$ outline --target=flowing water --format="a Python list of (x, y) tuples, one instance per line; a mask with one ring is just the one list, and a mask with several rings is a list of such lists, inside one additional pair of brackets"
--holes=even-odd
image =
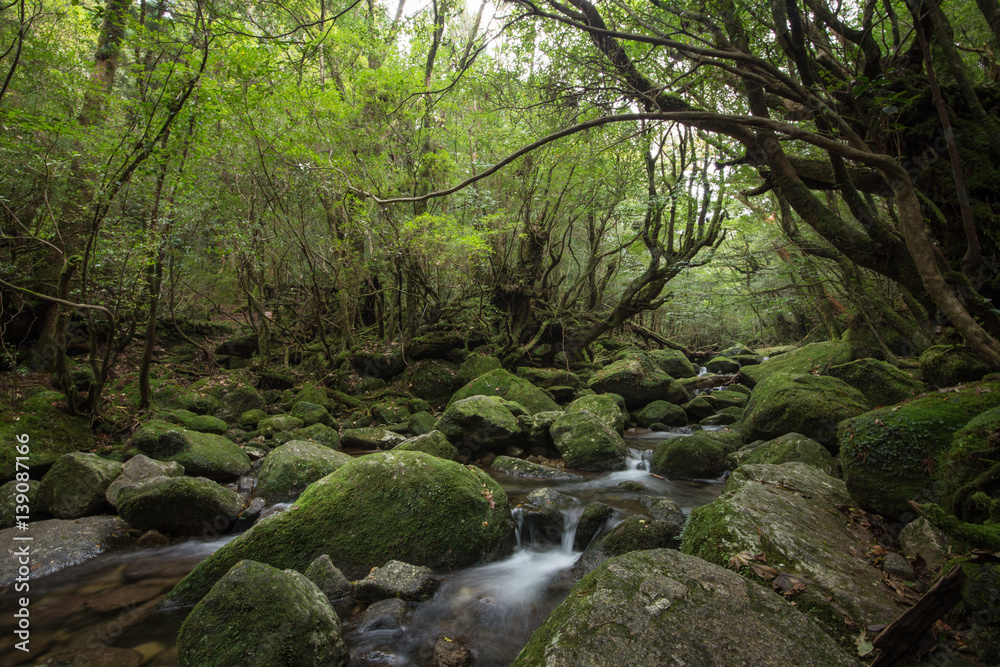
[[(504, 560), (447, 574), (433, 599), (414, 606), (402, 625), (383, 624), (376, 629), (348, 621), (344, 636), (352, 654), (352, 665), (430, 665), (433, 645), (440, 635), (461, 642), (475, 652), (477, 666), (500, 666), (509, 664), (541, 623), (584, 572), (578, 563), (582, 552), (573, 549), (577, 523), (586, 504), (599, 499), (615, 510), (604, 531), (627, 515), (646, 511), (642, 499), (649, 495), (670, 497), (686, 512), (715, 498), (722, 490), (718, 480), (694, 483), (667, 480), (649, 474), (651, 450), (662, 439), (690, 435), (689, 427), (662, 433), (628, 432), (631, 447), (625, 470), (564, 481), (496, 477), (507, 491), (518, 525), (515, 554)], [(161, 597), (193, 567), (234, 536), (227, 536), (213, 541), (188, 540), (174, 545), (109, 553), (31, 583), (32, 652), (29, 656), (14, 650), (10, 622), (16, 601), (10, 591), (0, 591), (0, 665), (39, 664), (43, 655), (75, 648), (90, 658), (62, 664), (138, 664), (115, 652), (133, 648), (144, 655), (142, 666), (163, 667), (178, 665), (174, 643), (186, 610), (161, 611), (156, 608)], [(532, 490), (550, 487), (575, 500), (563, 513), (563, 530), (556, 540), (536, 535), (528, 522), (521, 521), (519, 505)], [(291, 503), (282, 503), (267, 511), (284, 511)], [(340, 616), (347, 619), (352, 613), (348, 608)]]

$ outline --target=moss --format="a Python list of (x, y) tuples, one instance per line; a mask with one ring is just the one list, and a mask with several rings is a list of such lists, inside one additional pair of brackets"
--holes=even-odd
[(746, 382), (752, 387), (773, 373), (805, 374), (817, 371), (823, 371), (831, 366), (846, 363), (851, 360), (850, 345), (844, 340), (835, 340), (826, 342), (812, 343), (772, 358), (758, 365), (743, 367), (740, 372)]
[(14, 478), (16, 460), (15, 437), (26, 433), (29, 437), (30, 454), (27, 462), (32, 476), (39, 476), (62, 456), (71, 452), (92, 450), (94, 446), (94, 437), (88, 421), (81, 417), (73, 417), (62, 411), (57, 405), (65, 400), (65, 396), (57, 392), (45, 391), (28, 396), (14, 409), (4, 410), (0, 423), (0, 483)]
[(293, 440), (272, 450), (263, 461), (258, 476), (258, 494), (274, 502), (294, 500), (313, 482), (336, 470), (351, 460), (349, 455), (318, 444)]
[(675, 523), (661, 520), (652, 520), (647, 517), (633, 515), (628, 517), (612, 529), (610, 533), (601, 541), (601, 550), (606, 554), (616, 556), (632, 551), (660, 548), (673, 547), (677, 546), (678, 527)]
[(498, 396), (474, 395), (451, 403), (436, 424), (436, 429), (457, 447), (475, 452), (483, 448), (501, 450), (509, 445), (514, 444), (521, 434), (521, 429), (515, 416), (511, 411), (507, 402)]
[(566, 413), (587, 412), (595, 416), (602, 422), (610, 426), (619, 433), (623, 433), (627, 420), (626, 414), (614, 395), (606, 394), (593, 394), (591, 395), (583, 396), (573, 401), (566, 409)]
[(134, 433), (130, 445), (136, 450), (158, 460), (174, 461), (182, 465), (188, 475), (201, 476), (220, 481), (230, 481), (250, 471), (250, 463), (246, 454), (230, 440), (221, 436), (187, 430), (160, 420), (152, 420)]
[(434, 568), (453, 568), (491, 560), (510, 551), (513, 525), (504, 490), (483, 471), (418, 452), (387, 452), (358, 457), (310, 486), (291, 509), (263, 521), (216, 552), (193, 571), (170, 593), (171, 600), (191, 602), (199, 599), (238, 560), (250, 559), (276, 566), (304, 571), (314, 559), (324, 553), (352, 580), (391, 559)]
[(623, 470), (627, 447), (621, 435), (588, 411), (565, 413), (553, 422), (550, 428), (553, 443), (565, 460), (568, 467), (588, 471)]
[(248, 431), (256, 431), (258, 423), (267, 418), (267, 414), (263, 410), (254, 408), (241, 414), (237, 423), (237, 426), (242, 429)]
[(815, 441), (798, 434), (792, 433), (767, 442), (756, 448), (746, 457), (742, 461), (742, 465), (757, 464), (779, 464), (792, 461), (802, 462), (813, 466), (831, 475), (836, 473), (837, 465), (835, 460), (823, 446)]
[(588, 382), (588, 387), (599, 393), (614, 393), (623, 397), (628, 409), (637, 409), (654, 400), (663, 400), (673, 403), (680, 404), (688, 400), (687, 390), (675, 379), (665, 373), (650, 358), (643, 354), (632, 354), (622, 360), (615, 362), (594, 373)]
[(842, 380), (861, 392), (870, 406), (875, 407), (893, 405), (926, 391), (926, 387), (907, 373), (883, 361), (870, 358), (864, 358), (845, 364), (829, 367), (827, 374)]
[(500, 360), (495, 357), (475, 353), (470, 355), (461, 365), (458, 371), (458, 378), (461, 383), (468, 383), (489, 372), (502, 368)]
[(684, 408), (658, 399), (648, 404), (633, 415), (635, 423), (642, 427), (647, 428), (654, 423), (660, 423), (669, 426), (682, 426), (688, 424), (688, 416)]
[(191, 411), (182, 409), (174, 410), (160, 410), (155, 413), (158, 419), (180, 425), (189, 430), (220, 435), (225, 434), (228, 428), (225, 421), (208, 415), (199, 415)]
[(713, 432), (697, 432), (690, 436), (667, 439), (660, 443), (654, 451), (650, 466), (652, 472), (673, 479), (689, 480), (694, 479), (713, 479), (720, 476), (725, 470), (726, 457), (735, 448), (718, 439)]
[(649, 357), (666, 373), (672, 377), (678, 379), (697, 376), (697, 370), (684, 353), (678, 350), (666, 349), (659, 350), (650, 350), (644, 353)]
[(969, 382), (979, 380), (990, 371), (989, 367), (975, 355), (970, 348), (960, 345), (937, 345), (926, 349), (921, 355), (919, 360), (921, 373), (927, 383), (941, 387), (949, 387), (964, 382)]
[(394, 448), (394, 450), (407, 451), (420, 451), (441, 458), (451, 460), (457, 460), (459, 457), (459, 452), (440, 431), (433, 430), (427, 433), (407, 440)]
[(327, 408), (317, 404), (302, 400), (298, 400), (291, 407), (289, 413), (291, 416), (302, 420), (304, 426), (310, 426), (317, 423), (333, 427), (335, 423)]
[(971, 548), (976, 549), (983, 549), (993, 552), (1000, 551), (1000, 523), (990, 521), (985, 524), (980, 524), (964, 522), (934, 503), (922, 505), (922, 510), (927, 519), (934, 525)]
[(170, 535), (190, 535), (215, 534), (229, 528), (243, 509), (243, 500), (239, 494), (205, 478), (184, 477), (156, 477), (140, 482), (136, 485), (121, 490), (117, 509), (120, 514), (132, 527), (144, 531), (154, 529)]
[(1000, 404), (1000, 382), (983, 382), (958, 391), (932, 394), (905, 402), (895, 407), (873, 410), (842, 422), (838, 427), (841, 463), (848, 489), (852, 496), (864, 509), (896, 518), (908, 509), (908, 501), (938, 496), (942, 489), (934, 490), (935, 475), (942, 453), (947, 447), (954, 433), (973, 417)]
[(455, 402), (472, 396), (498, 396), (520, 404), (531, 414), (560, 409), (555, 401), (529, 382), (501, 369), (497, 369), (480, 376), (459, 389), (451, 398), (448, 403), (448, 407), (452, 406)]

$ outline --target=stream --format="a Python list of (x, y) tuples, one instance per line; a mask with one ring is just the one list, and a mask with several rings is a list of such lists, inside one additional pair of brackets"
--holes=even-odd
[[(446, 574), (432, 600), (411, 606), (405, 621), (359, 622), (350, 609), (337, 609), (345, 624), (344, 638), (351, 651), (351, 667), (366, 665), (429, 665), (435, 640), (442, 635), (460, 642), (476, 653), (476, 665), (487, 667), (509, 665), (534, 631), (585, 572), (578, 564), (582, 551), (573, 550), (575, 527), (585, 504), (597, 500), (612, 506), (614, 513), (597, 537), (628, 515), (645, 512), (643, 496), (665, 496), (675, 502), (687, 513), (720, 495), (721, 481), (676, 482), (649, 475), (648, 458), (662, 439), (690, 434), (687, 428), (658, 433), (626, 432), (630, 452), (626, 470), (584, 477), (579, 480), (543, 480), (494, 475), (507, 492), (518, 525), (517, 546), (513, 555), (503, 560)], [(189, 540), (165, 546), (110, 552), (31, 583), (31, 654), (15, 651), (12, 618), (16, 597), (9, 589), (0, 598), (0, 665), (59, 664), (177, 666), (176, 637), (187, 610), (158, 611), (158, 602), (186, 573), (236, 535), (227, 535), (211, 541)], [(519, 505), (530, 492), (545, 487), (555, 489), (578, 502), (563, 511), (563, 534), (556, 539), (535, 535), (526, 522), (520, 520)], [(44, 663), (44, 657), (74, 649), (79, 653), (65, 661)], [(618, 486), (625, 482), (641, 482), (646, 491), (631, 491)], [(283, 511), (290, 503), (274, 506), (271, 511)]]

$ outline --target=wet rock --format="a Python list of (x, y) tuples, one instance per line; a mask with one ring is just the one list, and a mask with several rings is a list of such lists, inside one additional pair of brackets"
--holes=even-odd
[(684, 353), (678, 350), (669, 349), (648, 350), (644, 354), (652, 359), (662, 371), (674, 378), (679, 379), (697, 376), (697, 370)]
[(233, 527), (233, 532), (241, 532), (250, 528), (260, 517), (263, 512), (266, 508), (267, 504), (264, 498), (255, 498), (250, 501), (248, 506), (241, 511)]
[(319, 554), (328, 554), (335, 565), (351, 578), (358, 578), (391, 558), (434, 568), (449, 569), (487, 561), (510, 552), (512, 524), (505, 491), (483, 471), (422, 453), (405, 451), (377, 453), (356, 458), (310, 486), (290, 509), (260, 522), (201, 563), (170, 596), (178, 601), (196, 600), (237, 561), (249, 557), (277, 566), (304, 570)]
[(165, 462), (152, 459), (144, 455), (140, 454), (125, 462), (122, 467), (122, 473), (108, 487), (105, 493), (106, 500), (112, 507), (117, 508), (121, 494), (124, 489), (134, 485), (143, 480), (155, 477), (176, 477), (185, 474), (182, 466), (175, 462)]
[(71, 519), (93, 514), (106, 507), (105, 491), (122, 471), (122, 463), (103, 459), (93, 453), (70, 453), (60, 458), (45, 475), (38, 490), (37, 502), (53, 516), (60, 519)]
[(704, 363), (709, 372), (719, 374), (734, 374), (740, 370), (740, 365), (737, 361), (725, 356), (718, 356)]
[(352, 459), (351, 455), (311, 442), (294, 440), (275, 448), (265, 457), (259, 471), (257, 493), (273, 502), (290, 501), (298, 497), (310, 484), (332, 472)]
[(534, 634), (513, 663), (514, 667), (597, 667), (613, 663), (633, 667), (659, 667), (663, 665), (688, 665), (728, 667), (735, 665), (791, 665), (825, 667), (832, 665), (856, 665), (855, 660), (843, 652), (811, 619), (777, 595), (718, 566), (670, 549), (632, 552), (611, 560), (584, 577)]
[(250, 471), (250, 462), (245, 452), (233, 442), (222, 436), (192, 431), (158, 420), (152, 420), (136, 431), (131, 440), (131, 445), (142, 453), (154, 459), (179, 463), (187, 475), (204, 477), (218, 481), (234, 481)]
[(352, 595), (354, 587), (351, 583), (333, 563), (328, 555), (324, 554), (315, 559), (308, 567), (304, 574), (311, 581), (317, 585), (331, 603), (345, 598)]
[(420, 451), (431, 455), (450, 460), (457, 460), (459, 455), (458, 451), (440, 431), (434, 430), (429, 432), (406, 440), (393, 449), (404, 451)]
[(17, 516), (25, 516), (22, 510), (18, 512), (18, 506), (28, 505), (28, 521), (40, 520), (46, 513), (42, 505), (37, 499), (40, 482), (36, 480), (20, 481), (13, 480), (0, 486), (0, 530), (15, 525)]
[(394, 597), (375, 602), (355, 618), (351, 620), (348, 626), (351, 631), (362, 633), (380, 630), (387, 631), (397, 631), (402, 629), (411, 612), (410, 608), (403, 600)]
[(565, 471), (507, 456), (497, 456), (491, 464), (496, 471), (520, 477), (530, 478), (564, 480), (578, 480), (582, 478), (578, 475)]
[(603, 502), (596, 501), (587, 504), (578, 521), (573, 548), (577, 550), (584, 550), (591, 544), (614, 514), (614, 509)]
[(860, 392), (844, 382), (835, 378), (808, 374), (796, 375), (778, 373), (770, 375), (756, 386), (740, 423), (740, 431), (745, 443), (759, 439), (768, 440), (790, 433), (799, 433), (819, 442), (836, 454), (837, 448), (836, 430), (838, 422), (859, 415), (869, 408)]
[(349, 653), (342, 639), (340, 621), (321, 590), (304, 576), (292, 570), (280, 570), (254, 561), (240, 561), (222, 577), (193, 609), (182, 625), (177, 642), (179, 662), (182, 667), (244, 666), (271, 667), (275, 665), (344, 666), (349, 663)]
[(741, 460), (741, 464), (777, 464), (796, 461), (811, 465), (828, 474), (836, 476), (839, 468), (837, 462), (821, 444), (797, 433), (790, 433), (763, 443), (755, 447)]
[(670, 499), (665, 497), (650, 497), (648, 496), (642, 499), (642, 503), (647, 507), (647, 512), (653, 519), (665, 521), (676, 525), (677, 535), (681, 531), (686, 521), (686, 517), (683, 511), (677, 503)]
[(4, 558), (0, 559), (0, 588), (13, 583), (18, 574), (18, 560), (8, 555), (14, 553), (18, 542), (13, 538), (28, 536), (32, 537), (31, 550), (33, 557), (29, 577), (32, 580), (51, 574), (64, 568), (84, 562), (112, 548), (132, 543), (133, 539), (128, 536), (129, 526), (121, 518), (108, 516), (94, 516), (73, 520), (53, 519), (31, 523), (28, 532), (11, 527), (0, 531), (0, 544), (7, 545), (4, 550)]
[(654, 423), (659, 423), (668, 426), (685, 426), (688, 422), (688, 413), (680, 406), (659, 399), (648, 404), (633, 414), (633, 421), (641, 427), (648, 428)]
[(375, 601), (393, 597), (406, 601), (419, 602), (430, 598), (440, 583), (430, 568), (412, 565), (391, 559), (383, 566), (374, 570), (355, 584), (355, 597), (360, 600)]
[(448, 404), (449, 407), (458, 401), (473, 396), (497, 396), (520, 404), (530, 414), (547, 411), (558, 410), (559, 407), (553, 399), (529, 382), (501, 369), (496, 369), (488, 372), (478, 377), (461, 388), (453, 394)]
[(932, 524), (924, 517), (919, 517), (905, 526), (899, 534), (899, 542), (904, 554), (911, 559), (922, 558), (929, 571), (936, 572), (944, 562), (949, 552), (953, 552), (953, 541), (948, 535)]
[(468, 450), (474, 453), (483, 449), (500, 452), (523, 438), (523, 432), (509, 402), (497, 396), (473, 396), (451, 402), (437, 423), (437, 429), (460, 450)]
[(650, 462), (651, 472), (672, 479), (686, 480), (718, 478), (726, 469), (726, 457), (736, 447), (715, 432), (697, 431), (693, 435), (667, 439), (657, 445)]
[[(581, 397), (572, 402), (566, 409), (566, 413), (588, 412), (596, 417), (605, 424), (611, 427), (621, 435), (624, 431), (625, 426), (628, 422), (628, 416), (614, 396), (607, 394), (594, 394)], [(544, 413), (560, 415), (562, 413)]]
[(588, 387), (599, 393), (612, 392), (623, 397), (629, 409), (638, 409), (654, 400), (664, 400), (671, 403), (680, 404), (688, 400), (687, 392), (679, 382), (665, 373), (650, 359), (644, 355), (636, 354), (611, 364), (594, 373), (588, 383)]
[(471, 650), (459, 642), (441, 635), (436, 641), (433, 650), (433, 667), (471, 667), (474, 663), (474, 656)]
[(571, 496), (547, 487), (543, 487), (528, 494), (519, 506), (520, 520), (529, 527), (529, 531), (533, 539), (542, 539), (554, 543), (559, 543), (566, 526), (566, 519), (564, 511), (578, 505), (578, 501)]
[(982, 379), (984, 375), (990, 372), (988, 365), (978, 358), (975, 352), (966, 346), (962, 345), (937, 345), (927, 348), (920, 356), (919, 361), (920, 371), (926, 383), (940, 387), (950, 387), (963, 382), (972, 382)]
[(849, 363), (833, 366), (827, 370), (827, 374), (842, 380), (860, 391), (869, 405), (873, 407), (894, 405), (926, 391), (926, 386), (902, 370), (883, 361), (870, 358), (864, 358)]
[(123, 490), (119, 497), (119, 513), (132, 527), (143, 531), (156, 530), (169, 535), (210, 535), (229, 530), (243, 509), (243, 500), (240, 495), (206, 478), (186, 477), (157, 477), (144, 480)]
[(845, 641), (856, 635), (854, 628), (893, 622), (899, 612), (888, 588), (882, 584), (882, 573), (866, 561), (869, 545), (866, 537), (854, 532), (849, 518), (837, 506), (852, 504), (844, 483), (807, 464), (795, 462), (778, 465), (743, 465), (732, 474), (722, 495), (714, 501), (693, 511), (684, 530), (681, 550), (726, 567), (735, 553), (765, 554), (766, 565), (783, 574), (794, 575), (810, 583), (796, 599), (802, 608), (809, 609), (833, 636)]
[(553, 422), (550, 431), (554, 445), (565, 460), (567, 467), (589, 471), (623, 470), (628, 449), (622, 437), (612, 428), (590, 413), (582, 411), (567, 413)]
[(371, 450), (389, 450), (405, 441), (406, 437), (381, 427), (366, 427), (346, 429), (341, 436), (341, 446), (346, 449)]
[(170, 543), (171, 539), (167, 536), (157, 530), (148, 530), (141, 535), (136, 541), (136, 546), (143, 548), (148, 548), (158, 546), (162, 546)]

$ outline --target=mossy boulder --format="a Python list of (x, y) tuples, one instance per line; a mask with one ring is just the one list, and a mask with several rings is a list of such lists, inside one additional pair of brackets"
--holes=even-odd
[(864, 358), (849, 363), (832, 366), (825, 373), (843, 381), (862, 392), (869, 405), (875, 407), (890, 406), (926, 391), (926, 386), (902, 370), (884, 361), (868, 358)]
[(14, 478), (17, 452), (15, 448), (21, 444), (15, 439), (21, 435), (27, 435), (30, 454), (28, 463), (33, 474), (38, 475), (65, 454), (77, 451), (94, 449), (93, 433), (87, 420), (81, 417), (72, 417), (57, 406), (66, 400), (63, 394), (52, 391), (41, 391), (28, 396), (14, 406), (4, 409), (0, 415), (0, 483)]
[(180, 477), (154, 477), (143, 480), (123, 489), (119, 496), (118, 512), (132, 527), (143, 531), (156, 530), (167, 535), (190, 536), (212, 536), (229, 529), (236, 520), (244, 506), (242, 497), (237, 493), (203, 477)]
[(599, 418), (602, 422), (613, 428), (619, 434), (623, 433), (629, 417), (619, 402), (619, 397), (609, 394), (593, 394), (576, 398), (566, 409), (566, 413), (587, 412)]
[(991, 503), (987, 502), (985, 497), (1000, 498), (1000, 468), (996, 465), (1000, 457), (1000, 406), (986, 411), (976, 416), (954, 434), (949, 445), (938, 458), (937, 471), (941, 496), (944, 502), (958, 517), (967, 522), (984, 523), (991, 519), (989, 512)]
[(263, 410), (267, 407), (265, 400), (257, 390), (249, 386), (234, 386), (226, 390), (219, 398), (219, 407), (214, 411), (215, 416), (231, 424), (236, 424), (245, 412), (255, 409)]
[(412, 415), (409, 407), (409, 403), (406, 399), (400, 398), (388, 398), (375, 403), (371, 408), (371, 413), (373, 418), (376, 423), (388, 425), (392, 424), (407, 423)]
[[(882, 582), (883, 573), (865, 560), (870, 545), (865, 536), (853, 530), (851, 517), (838, 508), (852, 503), (844, 483), (808, 464), (795, 462), (779, 465), (743, 465), (731, 474), (721, 497), (693, 511), (684, 529), (681, 550), (718, 565), (729, 566), (735, 556), (744, 553), (754, 556), (763, 554), (764, 564), (780, 573), (808, 581), (804, 591), (795, 598), (799, 608), (813, 615), (832, 636), (845, 643), (852, 641), (860, 627), (891, 622), (900, 614), (892, 593)], [(737, 565), (748, 578), (756, 577), (748, 563), (736, 560)]]
[(831, 341), (811, 343), (778, 356), (774, 356), (761, 364), (743, 367), (740, 372), (744, 382), (752, 387), (773, 373), (801, 374), (810, 374), (814, 372), (823, 372), (831, 366), (851, 362), (850, 343), (839, 339)]
[(549, 368), (517, 367), (515, 374), (536, 386), (548, 389), (559, 386), (577, 388), (582, 386), (582, 381), (576, 374), (564, 368)]
[(318, 423), (330, 427), (336, 427), (336, 423), (326, 408), (320, 405), (299, 399), (291, 408), (289, 412), (290, 416), (301, 420), (303, 426), (311, 426)]
[(232, 481), (250, 472), (250, 460), (241, 448), (225, 437), (192, 431), (158, 420), (152, 420), (135, 432), (131, 441), (132, 447), (151, 458), (163, 461), (174, 461), (180, 464), (188, 475), (205, 477), (218, 481)]
[(768, 376), (755, 387), (740, 423), (740, 431), (745, 443), (760, 439), (768, 440), (790, 433), (800, 433), (817, 441), (836, 453), (836, 427), (840, 421), (861, 414), (869, 408), (861, 392), (837, 378), (812, 375), (793, 375), (779, 373)]
[(164, 409), (172, 410), (176, 409), (189, 411), (199, 415), (212, 415), (219, 405), (218, 399), (213, 396), (176, 385), (164, 384), (156, 388), (153, 392), (152, 402), (154, 407)]
[(237, 427), (246, 431), (256, 431), (258, 423), (268, 417), (264, 410), (255, 408), (247, 411), (242, 414), (237, 421)]
[(452, 402), (437, 422), (436, 429), (461, 451), (477, 452), (482, 449), (501, 451), (508, 446), (516, 443), (524, 435), (516, 417), (511, 410), (512, 406), (509, 401), (495, 395), (472, 395), (472, 396)]
[(345, 667), (350, 661), (349, 651), (343, 641), (340, 620), (322, 591), (302, 574), (292, 570), (283, 571), (261, 563), (246, 560), (235, 564), (191, 611), (182, 625), (177, 640), (178, 660), (181, 667), (229, 667), (236, 665), (251, 667)]
[(165, 462), (152, 459), (142, 454), (138, 454), (127, 461), (122, 466), (122, 471), (108, 487), (105, 492), (105, 498), (112, 507), (117, 509), (122, 494), (126, 488), (133, 486), (146, 479), (157, 477), (177, 477), (185, 474), (182, 466), (175, 462)]
[(290, 440), (308, 440), (335, 450), (339, 450), (341, 444), (339, 432), (331, 427), (321, 423), (317, 423), (310, 426), (294, 429), (288, 433)]
[(404, 436), (381, 427), (364, 427), (344, 430), (341, 436), (341, 444), (343, 448), (367, 451), (376, 450), (389, 450), (407, 440)]
[(621, 435), (601, 419), (586, 411), (567, 413), (555, 420), (550, 428), (553, 443), (565, 460), (568, 467), (587, 471), (623, 470), (628, 449)]
[(208, 415), (199, 415), (188, 410), (176, 409), (177, 410), (157, 411), (157, 417), (171, 423), (177, 424), (186, 429), (194, 431), (219, 435), (224, 435), (228, 429), (227, 423), (219, 418)]
[(965, 382), (972, 382), (982, 379), (990, 370), (989, 366), (979, 358), (972, 349), (962, 345), (937, 345), (926, 349), (920, 356), (919, 361), (920, 372), (925, 382), (938, 387), (950, 387)]
[(433, 406), (439, 406), (445, 404), (454, 392), (469, 380), (461, 380), (459, 366), (451, 362), (438, 359), (422, 359), (409, 365), (403, 373), (399, 381), (401, 388), (409, 393), (426, 401)]
[(453, 394), (448, 404), (448, 408), (458, 401), (473, 396), (497, 396), (520, 404), (531, 414), (560, 409), (555, 401), (538, 388), (527, 381), (501, 369), (496, 369), (488, 372), (478, 377), (461, 388)]
[(396, 446), (393, 450), (408, 451), (418, 451), (448, 460), (458, 460), (459, 452), (443, 433), (435, 429), (427, 433), (408, 439)]
[(73, 519), (93, 514), (106, 507), (105, 491), (122, 471), (122, 463), (103, 459), (93, 453), (70, 453), (57, 460), (43, 478), (38, 491), (38, 502), (53, 516), (59, 519)]
[(664, 476), (670, 479), (689, 480), (718, 478), (726, 469), (726, 460), (729, 453), (734, 451), (736, 447), (731, 438), (722, 438), (714, 432), (698, 431), (691, 435), (667, 439), (659, 443), (655, 449), (650, 464), (651, 472)]
[(743, 408), (733, 407), (727, 407), (712, 415), (702, 418), (698, 423), (704, 426), (726, 426), (735, 424), (741, 420), (744, 413)]
[[(40, 484), (39, 480), (32, 480), (22, 481), (12, 480), (0, 486), (0, 529), (8, 528), (15, 525), (18, 516), (27, 516), (29, 521), (35, 521), (46, 516), (46, 512), (37, 500)], [(26, 504), (29, 513), (24, 513), (23, 508)]]
[(478, 353), (471, 353), (461, 365), (458, 372), (458, 379), (464, 385), (491, 371), (501, 369), (502, 365), (499, 359), (495, 357)]
[(511, 552), (513, 524), (505, 491), (483, 471), (419, 452), (396, 451), (376, 453), (354, 459), (334, 472), (309, 486), (288, 511), (271, 516), (215, 552), (182, 581), (171, 594), (172, 599), (191, 602), (199, 599), (234, 564), (246, 557), (278, 567), (304, 570), (317, 557), (325, 553), (350, 579), (357, 579), (393, 558), (434, 568), (452, 569), (494, 559)]
[(935, 471), (954, 434), (975, 416), (1000, 405), (1000, 382), (987, 381), (965, 387), (957, 391), (937, 392), (907, 401), (896, 406), (876, 409), (844, 421), (838, 427), (840, 461), (847, 487), (855, 501), (864, 509), (897, 518), (909, 509), (909, 500), (937, 499), (945, 488), (935, 489)]
[(424, 435), (436, 429), (437, 419), (428, 411), (419, 411), (412, 415), (408, 422), (408, 430), (414, 435)]
[(688, 398), (687, 392), (678, 381), (662, 371), (654, 361), (644, 354), (633, 354), (622, 360), (613, 363), (595, 372), (588, 381), (588, 387), (598, 393), (613, 393), (623, 397), (628, 409), (638, 409), (655, 400), (663, 400), (677, 404), (684, 403)]
[(698, 395), (685, 403), (681, 406), (688, 417), (690, 421), (696, 422), (711, 415), (715, 414), (716, 410), (712, 402), (706, 397), (702, 395)]
[(838, 464), (825, 447), (816, 441), (796, 433), (790, 433), (766, 442), (756, 447), (743, 459), (741, 464), (751, 465), (758, 464), (780, 464), (788, 462), (799, 462), (811, 465), (828, 474), (835, 475), (838, 471)]
[(535, 632), (515, 660), (512, 667), (598, 667), (614, 663), (634, 667), (660, 667), (664, 665), (696, 665), (704, 667), (729, 667), (733, 665), (793, 665), (819, 667), (856, 665), (856, 661), (848, 655), (807, 616), (779, 596), (733, 572), (671, 549), (634, 551), (608, 561), (584, 577)]
[(541, 479), (568, 480), (581, 480), (581, 476), (562, 470), (516, 458), (502, 455), (497, 457), (492, 461), (491, 466), (495, 471), (518, 477)]
[[(730, 407), (737, 407), (741, 408), (745, 407), (749, 399), (750, 392), (745, 393), (738, 389), (728, 389), (724, 390), (707, 392), (700, 396), (708, 400), (716, 411)], [(731, 385), (734, 387), (743, 387), (740, 385)]]
[(659, 399), (648, 404), (633, 414), (633, 421), (641, 427), (646, 428), (655, 423), (659, 423), (668, 426), (685, 426), (688, 422), (688, 414), (682, 407)]
[(645, 354), (656, 363), (662, 371), (674, 378), (678, 379), (697, 376), (697, 370), (684, 353), (678, 350), (668, 349), (647, 350)]
[(304, 422), (300, 419), (287, 414), (279, 414), (265, 419), (259, 422), (257, 429), (260, 434), (266, 438), (272, 438), (278, 433), (291, 431), (304, 426)]
[(294, 500), (313, 482), (334, 471), (352, 459), (349, 455), (318, 444), (305, 441), (293, 440), (278, 447), (268, 453), (260, 467), (257, 493), (273, 502), (278, 502)]
[(737, 361), (725, 356), (718, 356), (711, 359), (705, 363), (705, 367), (709, 372), (719, 374), (734, 374), (740, 370), (740, 365)]
[(306, 382), (286, 402), (292, 409), (298, 402), (306, 402), (326, 408), (328, 410), (332, 409), (333, 403), (330, 399), (326, 388), (321, 385), (310, 382)]
[(619, 523), (604, 537), (600, 541), (599, 549), (604, 555), (615, 556), (634, 551), (662, 548), (676, 548), (679, 544), (679, 537), (681, 533), (682, 525), (674, 521), (655, 519), (641, 515), (632, 515), (627, 517)]

